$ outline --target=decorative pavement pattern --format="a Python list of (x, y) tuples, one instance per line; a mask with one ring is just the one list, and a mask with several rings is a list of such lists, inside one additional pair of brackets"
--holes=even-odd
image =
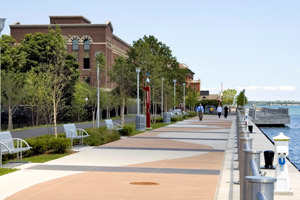
[(219, 119), (215, 116), (205, 116), (203, 121), (198, 121), (196, 117), (191, 119), (147, 132), (97, 147), (83, 147), (77, 153), (55, 160), (41, 164), (32, 163), (21, 166), (22, 170), (0, 178), (0, 198), (13, 199), (47, 200), (58, 199), (73, 199), (141, 200), (148, 199), (163, 200), (167, 199), (172, 200), (214, 200), (218, 189), (221, 171), (223, 167), (224, 156), (232, 123), (235, 117), (230, 117), (226, 119)]

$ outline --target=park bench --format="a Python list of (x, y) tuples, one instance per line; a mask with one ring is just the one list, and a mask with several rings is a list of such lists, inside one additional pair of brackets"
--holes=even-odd
[(22, 162), (22, 152), (25, 151), (29, 150), (31, 148), (25, 140), (18, 138), (12, 138), (10, 131), (3, 131), (5, 132), (0, 132), (0, 167), (2, 167), (2, 154), (12, 154), (17, 153), (17, 162)]
[(113, 119), (106, 119), (105, 121), (107, 128), (107, 130), (114, 131), (118, 131), (124, 128), (120, 125), (121, 124), (115, 123), (111, 120)]
[(75, 124), (65, 124), (63, 125), (64, 129), (64, 130), (66, 134), (66, 138), (71, 138), (71, 146), (73, 146), (73, 139), (79, 139), (79, 144), (83, 145), (83, 138), (85, 138), (89, 136), (90, 136), (85, 130), (80, 128), (76, 128)]

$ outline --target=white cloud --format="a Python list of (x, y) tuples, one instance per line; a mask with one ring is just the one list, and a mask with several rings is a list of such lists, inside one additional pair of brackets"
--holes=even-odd
[(282, 91), (295, 91), (298, 89), (292, 86), (250, 86), (242, 87), (240, 86), (236, 88), (239, 92), (240, 91), (244, 89), (252, 91), (253, 90), (267, 90), (267, 91), (269, 90), (273, 91), (277, 90)]

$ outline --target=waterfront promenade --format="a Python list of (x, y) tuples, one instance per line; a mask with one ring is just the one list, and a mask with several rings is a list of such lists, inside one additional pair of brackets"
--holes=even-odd
[(0, 177), (0, 198), (15, 199), (106, 199), (112, 200), (117, 199), (195, 199), (214, 199), (217, 191), (220, 175), (222, 171), (223, 159), (227, 144), (227, 140), (235, 117), (220, 120), (215, 116), (205, 116), (202, 122), (195, 118), (143, 133), (98, 147), (84, 147), (77, 153), (42, 164), (29, 163), (21, 166), (22, 170)]
[[(229, 116), (226, 120), (213, 115), (205, 115), (203, 121), (199, 121), (197, 117), (164, 127), (97, 147), (90, 147), (74, 148), (79, 152), (68, 156), (42, 164), (30, 163), (19, 166), (22, 170), (9, 174), (0, 177), (0, 199), (76, 199), (101, 199), (118, 200), (165, 199), (186, 200), (200, 199), (211, 200), (239, 199), (239, 185), (235, 184), (238, 180), (236, 145), (236, 129), (235, 116)], [(300, 173), (288, 162), (293, 196), (287, 196), (275, 195), (275, 200), (295, 200), (300, 199)], [(274, 148), (271, 142), (260, 132), (258, 128), (254, 127), (255, 133), (249, 135), (253, 138), (253, 150), (273, 150)], [(266, 176), (274, 176), (275, 170), (267, 170)], [(262, 156), (261, 165), (265, 162)]]

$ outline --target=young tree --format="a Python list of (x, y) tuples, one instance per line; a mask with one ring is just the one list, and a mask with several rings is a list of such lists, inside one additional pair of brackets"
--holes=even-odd
[(25, 97), (24, 99), (25, 103), (33, 107), (36, 107), (36, 115), (35, 124), (34, 121), (34, 109), (32, 109), (33, 114), (32, 115), (32, 124), (39, 125), (40, 117), (40, 116), (44, 117), (45, 120), (47, 124), (51, 124), (52, 120), (52, 116), (53, 116), (51, 107), (52, 103), (51, 97), (49, 96), (50, 90), (51, 92), (50, 85), (50, 80), (48, 75), (44, 73), (36, 73), (35, 70), (31, 70), (25, 74), (25, 78), (24, 87)]
[(237, 105), (241, 106), (245, 106), (248, 102), (248, 100), (246, 96), (245, 97), (245, 92), (243, 91), (241, 91), (237, 97)]
[(200, 95), (199, 93), (191, 88), (191, 86), (190, 86), (187, 93), (186, 100), (186, 105), (190, 107), (190, 110), (194, 111), (194, 108), (198, 102), (198, 99)]
[(235, 95), (236, 97), (237, 91), (234, 89), (228, 89), (224, 91), (223, 94), (223, 99), (222, 101), (223, 105), (232, 105), (234, 101)]
[(86, 82), (80, 81), (78, 81), (75, 86), (75, 91), (73, 95), (72, 105), (72, 109), (73, 113), (77, 118), (77, 121), (81, 121), (84, 116), (86, 115), (87, 111), (86, 107), (88, 103), (87, 101), (89, 100), (88, 98), (89, 94), (87, 93), (91, 92), (89, 90), (89, 86)]
[(23, 82), (24, 78), (22, 73), (19, 73), (17, 70), (16, 72), (11, 70), (1, 70), (2, 81), (3, 83), (1, 89), (2, 102), (3, 107), (7, 109), (8, 111), (8, 128), (9, 130), (13, 129), (13, 124), (12, 117), (17, 108), (21, 103), (23, 99), (24, 95), (23, 86)]
[(136, 74), (135, 70), (131, 67), (131, 66), (124, 58), (120, 57), (119, 57), (115, 60), (115, 64), (109, 74), (111, 81), (115, 82), (118, 86), (114, 89), (116, 93), (118, 93), (121, 100), (121, 113), (122, 125), (124, 125), (124, 118), (125, 112), (124, 114), (125, 106), (126, 102), (132, 93), (132, 90), (134, 87), (135, 82), (133, 81)]

